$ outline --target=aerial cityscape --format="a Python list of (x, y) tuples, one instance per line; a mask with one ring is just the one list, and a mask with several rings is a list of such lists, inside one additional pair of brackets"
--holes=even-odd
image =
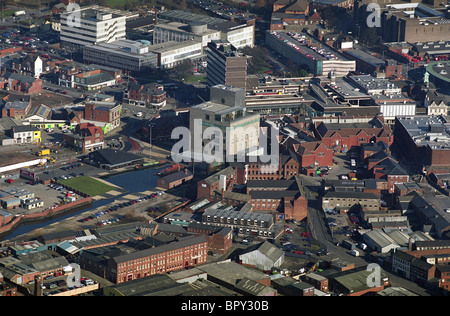
[(450, 296), (450, 0), (99, 0), (1, 0), (0, 36), (0, 296), (183, 297), (167, 308), (177, 311), (273, 311), (277, 297), (316, 296)]

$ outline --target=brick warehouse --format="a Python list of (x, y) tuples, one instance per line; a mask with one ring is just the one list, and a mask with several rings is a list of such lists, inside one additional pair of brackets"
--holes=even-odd
[(268, 212), (277, 214), (277, 217), (283, 213), (285, 219), (293, 219), (300, 221), (307, 217), (307, 200), (301, 194), (296, 180), (251, 180), (247, 182), (247, 194), (251, 196), (251, 199), (250, 203), (253, 207), (254, 212)]
[(84, 251), (80, 258), (80, 266), (117, 284), (161, 273), (165, 273), (206, 263), (207, 262), (208, 244), (206, 236), (187, 237), (156, 247), (143, 243), (141, 247), (150, 247), (142, 250), (139, 246), (133, 244), (98, 248)]
[(436, 167), (450, 167), (450, 124), (444, 116), (398, 116), (395, 121), (395, 142), (406, 157), (412, 157), (418, 166), (425, 166), (429, 169)]

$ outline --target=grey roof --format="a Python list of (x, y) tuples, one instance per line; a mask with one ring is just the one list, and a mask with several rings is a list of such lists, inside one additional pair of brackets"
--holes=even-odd
[(377, 199), (378, 201), (379, 197), (376, 194), (372, 193), (363, 192), (355, 191), (350, 192), (338, 191), (330, 191), (326, 193), (325, 193), (323, 197), (326, 198), (334, 197), (339, 198), (346, 198), (367, 199)]
[(264, 242), (251, 246), (247, 248), (246, 249), (243, 254), (248, 253), (255, 251), (259, 251), (262, 254), (269, 258), (272, 262), (276, 262), (278, 260), (283, 256), (284, 256), (284, 251), (275, 246), (267, 241), (264, 241)]
[(220, 177), (220, 175), (223, 175), (230, 176), (235, 174), (235, 172), (234, 168), (230, 166), (204, 179), (204, 181), (211, 185), (219, 181)]

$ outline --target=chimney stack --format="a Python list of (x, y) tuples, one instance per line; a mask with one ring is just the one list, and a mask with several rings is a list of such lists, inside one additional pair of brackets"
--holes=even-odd
[(42, 290), (41, 285), (42, 279), (41, 275), (36, 275), (34, 278), (34, 295), (37, 296), (42, 296)]

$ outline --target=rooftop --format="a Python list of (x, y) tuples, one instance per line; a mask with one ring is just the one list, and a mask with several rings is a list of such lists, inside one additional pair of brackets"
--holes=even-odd
[(428, 145), (433, 149), (450, 149), (450, 124), (445, 117), (441, 116), (397, 116), (398, 121), (409, 134), (410, 136), (418, 146), (424, 146)]

